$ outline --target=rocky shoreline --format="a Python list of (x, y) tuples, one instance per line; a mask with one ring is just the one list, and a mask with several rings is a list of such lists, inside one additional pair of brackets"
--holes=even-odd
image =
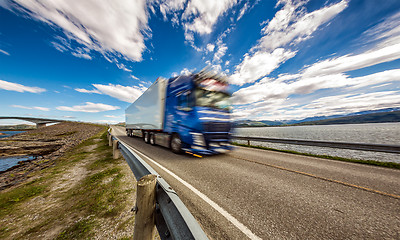
[(18, 156), (27, 155), (36, 157), (37, 159), (19, 162), (19, 164), (11, 168), (4, 171), (0, 171), (0, 190), (1, 190), (14, 186), (28, 178), (31, 172), (43, 169), (53, 165), (57, 159), (70, 149), (105, 128), (97, 125), (72, 122), (65, 122), (42, 128), (32, 130), (9, 137), (0, 139), (0, 157)]

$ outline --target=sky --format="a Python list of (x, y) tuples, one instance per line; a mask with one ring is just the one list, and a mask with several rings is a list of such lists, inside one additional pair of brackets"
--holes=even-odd
[[(28, 116), (103, 123), (124, 122), (124, 110), (136, 99), (160, 76), (167, 78), (198, 71), (206, 67), (229, 77), (233, 108), (232, 115), (234, 119), (269, 120), (291, 120), (317, 116), (325, 116), (396, 107), (400, 107), (400, 1), (396, 0), (298, 0), (217, 0), (124, 0), (112, 1), (84, 0), (0, 0), (0, 116)], [(20, 123), (12, 120), (0, 120), (1, 124)]]

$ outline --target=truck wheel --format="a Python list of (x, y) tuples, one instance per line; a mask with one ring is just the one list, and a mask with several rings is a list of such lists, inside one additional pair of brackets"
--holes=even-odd
[(178, 154), (182, 152), (181, 146), (182, 148), (182, 142), (179, 136), (180, 135), (174, 134), (172, 137), (170, 145), (172, 152)]
[(148, 132), (144, 132), (144, 139), (145, 143), (149, 143), (150, 142), (149, 138), (150, 140), (150, 133)]
[(155, 134), (154, 133), (150, 133), (149, 141), (151, 145), (155, 145)]

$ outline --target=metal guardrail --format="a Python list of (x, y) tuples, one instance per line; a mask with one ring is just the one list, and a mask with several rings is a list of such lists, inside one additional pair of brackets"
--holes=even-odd
[(134, 175), (137, 180), (148, 174), (152, 174), (157, 176), (156, 201), (155, 223), (161, 239), (164, 240), (174, 239), (178, 240), (197, 239), (208, 239), (208, 238), (196, 220), (184, 204), (180, 199), (175, 191), (171, 187), (158, 173), (127, 145), (108, 131), (108, 133), (112, 139), (118, 141), (118, 148), (130, 167)]
[(242, 140), (247, 141), (248, 145), (250, 145), (250, 141), (262, 142), (281, 143), (286, 144), (303, 145), (308, 146), (325, 147), (334, 148), (347, 149), (356, 150), (369, 151), (382, 152), (400, 154), (400, 145), (390, 145), (378, 144), (356, 143), (335, 142), (321, 141), (308, 140), (286, 139), (270, 138), (256, 137), (252, 137), (234, 136), (231, 138), (238, 140)]

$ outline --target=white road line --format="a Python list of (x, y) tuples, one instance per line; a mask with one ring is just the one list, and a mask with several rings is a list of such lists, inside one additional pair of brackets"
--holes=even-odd
[(254, 239), (261, 240), (261, 238), (257, 236), (253, 233), (249, 229), (216, 203), (213, 201), (190, 184), (182, 179), (172, 172), (166, 168), (139, 151), (131, 147), (132, 150), (146, 158), (152, 163), (154, 164), (169, 174), (188, 188), (192, 191), (198, 196), (210, 205), (223, 216), (234, 225), (248, 237), (251, 239)]

